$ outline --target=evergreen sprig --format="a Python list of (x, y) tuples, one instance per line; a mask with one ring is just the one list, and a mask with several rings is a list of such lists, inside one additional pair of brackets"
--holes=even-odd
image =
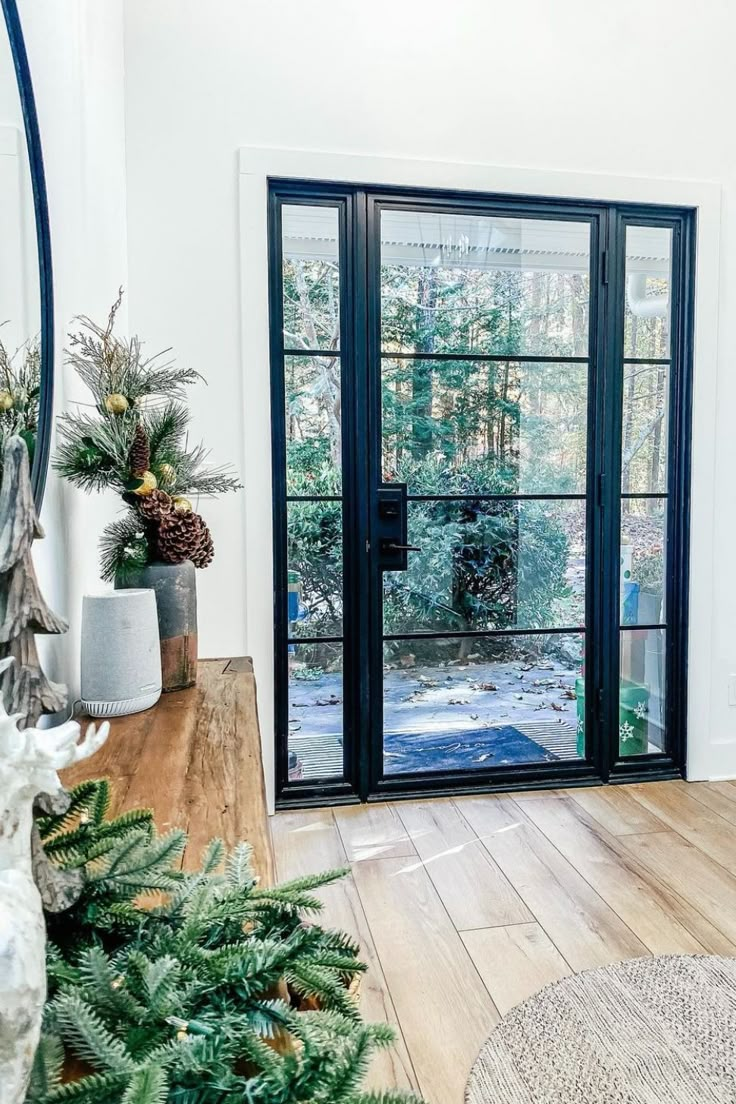
[[(360, 1089), (372, 1052), (391, 1043), (394, 1035), (387, 1025), (365, 1025), (361, 1020), (349, 986), (365, 969), (352, 938), (304, 921), (303, 910), (318, 911), (322, 906), (315, 891), (343, 876), (341, 870), (300, 878), (279, 886), (261, 886), (253, 871), (250, 848), (243, 843), (228, 854), (220, 840), (207, 847), (199, 871), (181, 872), (182, 832), (158, 836), (146, 811), (133, 811), (110, 819), (108, 783), (88, 781), (73, 791), (70, 810), (62, 817), (44, 816), (39, 827), (51, 860), (82, 868), (86, 875), (82, 895), (68, 913), (49, 916), (49, 1000), (27, 1104), (224, 1104), (229, 1100), (253, 1104), (415, 1104), (416, 1098), (403, 1092), (369, 1093)], [(64, 1057), (85, 1063), (81, 1078), (61, 1083)]]
[[(229, 465), (211, 465), (208, 450), (201, 444), (190, 444), (188, 437), (189, 413), (183, 401), (187, 387), (204, 379), (196, 370), (177, 367), (168, 356), (168, 350), (150, 357), (144, 356), (139, 338), (123, 339), (113, 332), (122, 297), (122, 289), (103, 327), (84, 315), (77, 318), (77, 329), (70, 334), (66, 360), (89, 389), (91, 401), (62, 414), (58, 421), (58, 445), (53, 464), (55, 470), (75, 486), (89, 493), (110, 489), (122, 497), (128, 509), (106, 528), (100, 541), (102, 579), (126, 582), (133, 572), (153, 561), (157, 556), (156, 524), (140, 516), (135, 491), (145, 493), (156, 486), (172, 497), (210, 497), (242, 488), (239, 480)], [(140, 464), (141, 446), (145, 460)]]

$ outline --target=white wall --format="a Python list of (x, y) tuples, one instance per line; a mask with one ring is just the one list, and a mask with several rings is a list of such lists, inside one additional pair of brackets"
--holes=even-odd
[[(343, 0), (256, 2), (233, 0), (126, 0), (126, 120), (131, 324), (158, 344), (172, 342), (181, 356), (203, 370), (211, 383), (196, 414), (196, 428), (216, 446), (217, 458), (238, 460), (243, 453), (240, 399), (268, 369), (265, 362), (242, 364), (239, 353), (238, 226), (235, 155), (240, 146), (268, 146), (631, 176), (709, 180), (723, 184), (720, 351), (717, 371), (718, 412), (711, 564), (695, 564), (713, 584), (698, 591), (698, 602), (712, 618), (712, 662), (703, 654), (701, 682), (712, 672), (712, 705), (691, 726), (690, 766), (694, 776), (736, 774), (736, 710), (728, 707), (725, 676), (736, 669), (736, 588), (732, 587), (736, 525), (734, 507), (736, 363), (736, 145), (728, 139), (734, 84), (731, 52), (736, 30), (736, 7), (727, 0), (627, 0), (596, 6), (585, 0), (527, 0), (523, 5), (487, 0), (375, 0), (371, 5)], [(245, 636), (242, 498), (208, 508), (219, 546), (215, 565), (201, 577), (202, 643), (207, 653), (259, 651), (259, 642)], [(710, 533), (700, 533), (698, 546), (708, 548)]]
[[(21, 0), (20, 9), (37, 102), (49, 197), (56, 324), (56, 411), (80, 394), (76, 380), (65, 375), (62, 353), (70, 323), (76, 313), (104, 315), (121, 282), (127, 282), (126, 244), (122, 0)], [(89, 498), (64, 485), (50, 471), (42, 516), (47, 539), (36, 546), (34, 555), (48, 602), (71, 621), (69, 636), (45, 641), (44, 658), (51, 674), (69, 681), (72, 698), (78, 693), (79, 627), (82, 593), (98, 585), (96, 540), (114, 506), (98, 497)]]

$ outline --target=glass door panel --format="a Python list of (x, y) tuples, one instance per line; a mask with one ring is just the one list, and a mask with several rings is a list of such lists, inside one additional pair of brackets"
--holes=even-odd
[(380, 280), (381, 464), (383, 483), (407, 487), (407, 568), (383, 571), (383, 775), (464, 771), (575, 759), (585, 755), (584, 641), (586, 630), (586, 578), (591, 230), (589, 222), (388, 208), (380, 210)]
[(622, 404), (619, 588), (620, 592), (619, 757), (666, 753), (667, 748), (666, 717), (666, 648), (669, 509), (668, 472), (671, 359), (673, 230), (669, 227), (629, 224), (625, 226), (623, 381)]
[(340, 209), (333, 205), (284, 204), (281, 208), (281, 274), (285, 498), (286, 502), (286, 556), (276, 598), (285, 599), (287, 630), (285, 667), (287, 682), (285, 729), (287, 733), (288, 782), (300, 782), (342, 777), (344, 769), (344, 634), (342, 377), (340, 279)]

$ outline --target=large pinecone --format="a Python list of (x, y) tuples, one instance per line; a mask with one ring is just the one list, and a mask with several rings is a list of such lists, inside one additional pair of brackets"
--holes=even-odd
[(173, 512), (173, 502), (171, 496), (159, 489), (155, 489), (148, 496), (135, 496), (135, 504), (140, 514), (146, 521), (156, 523), (160, 522), (161, 518)]
[(135, 475), (140, 475), (144, 472), (148, 471), (150, 466), (150, 449), (148, 437), (142, 425), (138, 423), (135, 429), (134, 439), (129, 452), (128, 461), (131, 472)]
[(202, 517), (193, 511), (187, 514), (170, 513), (162, 516), (158, 529), (157, 539), (158, 553), (163, 562), (178, 564), (189, 558), (197, 568), (204, 568), (213, 560), (214, 548), (211, 534)]

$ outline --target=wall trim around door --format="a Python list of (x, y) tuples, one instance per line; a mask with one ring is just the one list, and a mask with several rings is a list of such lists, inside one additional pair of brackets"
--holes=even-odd
[(269, 341), (267, 203), (269, 177), (308, 179), (531, 196), (692, 207), (697, 210), (692, 437), (688, 705), (688, 778), (722, 777), (736, 770), (736, 757), (727, 755), (710, 733), (711, 701), (711, 643), (714, 596), (712, 581), (716, 398), (718, 346), (719, 269), (721, 186), (710, 182), (665, 180), (326, 153), (248, 148), (239, 150), (239, 172), (242, 347), (245, 404), (243, 437), (246, 505), (246, 635), (258, 678), (264, 761), (270, 810), (274, 805), (273, 608), (273, 571)]

